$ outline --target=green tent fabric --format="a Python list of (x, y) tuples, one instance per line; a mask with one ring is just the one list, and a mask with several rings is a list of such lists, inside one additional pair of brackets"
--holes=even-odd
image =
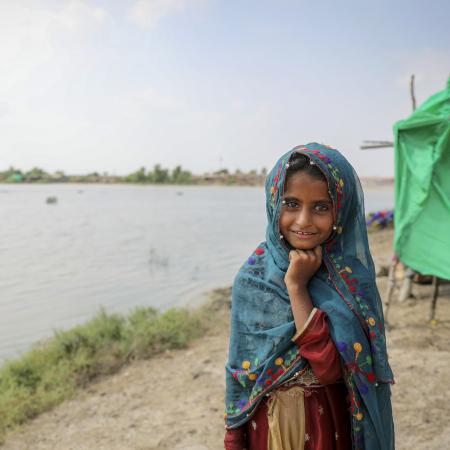
[(404, 264), (421, 273), (450, 279), (450, 77), (446, 89), (432, 96), (416, 110), (408, 119), (397, 122), (394, 126), (395, 150), (395, 230), (394, 243), (395, 253)]

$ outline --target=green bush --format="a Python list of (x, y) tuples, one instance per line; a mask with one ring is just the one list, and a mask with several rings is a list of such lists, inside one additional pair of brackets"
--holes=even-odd
[(18, 360), (7, 362), (0, 370), (0, 444), (7, 430), (12, 429), (29, 419), (71, 397), (79, 387), (83, 387), (94, 378), (103, 375), (112, 374), (131, 359), (148, 358), (165, 350), (185, 347), (190, 340), (201, 335), (206, 329), (198, 312), (192, 312), (186, 309), (172, 309), (160, 314), (153, 308), (136, 308), (127, 318), (117, 314), (109, 314), (102, 310), (91, 320), (85, 324), (66, 331), (56, 331), (54, 337), (39, 347), (29, 351)]

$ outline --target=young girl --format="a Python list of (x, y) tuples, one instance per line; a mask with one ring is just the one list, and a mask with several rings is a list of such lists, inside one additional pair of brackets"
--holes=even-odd
[(266, 181), (266, 203), (268, 222), (265, 241), (259, 245), (239, 271), (233, 284), (229, 360), (226, 366), (226, 425), (225, 446), (226, 450), (320, 450), (337, 449), (394, 450), (394, 439), (390, 392), (393, 376), (387, 360), (382, 308), (375, 281), (374, 265), (368, 247), (362, 191), (356, 174), (348, 162), (338, 151), (316, 143), (297, 147), (283, 155), (269, 174)]

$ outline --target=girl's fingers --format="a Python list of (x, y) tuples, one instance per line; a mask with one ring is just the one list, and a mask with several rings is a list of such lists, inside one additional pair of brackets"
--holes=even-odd
[(296, 261), (299, 262), (305, 262), (309, 261), (312, 262), (321, 261), (322, 257), (322, 248), (320, 245), (312, 249), (308, 250), (304, 250), (296, 249), (290, 251), (288, 256), (290, 262)]
[(289, 261), (295, 260), (299, 258), (299, 251), (297, 250), (291, 250), (289, 253), (288, 258), (289, 256)]
[(321, 259), (322, 257), (322, 247), (323, 246), (319, 245), (317, 246), (313, 249), (313, 251), (314, 253), (317, 258)]
[(296, 250), (297, 255), (297, 259), (303, 261), (304, 261), (308, 260), (310, 257), (310, 253), (306, 250)]
[(310, 259), (314, 259), (313, 260), (317, 258), (318, 256), (316, 252), (316, 248), (307, 250), (298, 250), (296, 251), (300, 254), (303, 254), (307, 256), (309, 260)]

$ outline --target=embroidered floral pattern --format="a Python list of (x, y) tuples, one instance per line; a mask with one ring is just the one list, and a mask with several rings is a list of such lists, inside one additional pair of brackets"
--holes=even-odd
[[(372, 358), (369, 354), (364, 358), (360, 358), (363, 348), (361, 343), (355, 342), (351, 348), (344, 342), (338, 342), (337, 346), (341, 354), (344, 358), (345, 364), (349, 371), (353, 374), (358, 374), (364, 377), (369, 383), (373, 384), (376, 380), (372, 366)], [(369, 391), (367, 386), (360, 378), (362, 377), (354, 377), (357, 383), (360, 394), (365, 394)], [(352, 355), (354, 350), (354, 356)]]
[(371, 351), (382, 355), (385, 344), (385, 339), (382, 328), (381, 322), (377, 322), (373, 316), (373, 314), (366, 300), (367, 295), (365, 289), (359, 284), (359, 280), (353, 275), (352, 270), (348, 265), (344, 265), (342, 256), (336, 257), (330, 254), (330, 259), (331, 259), (353, 297), (355, 301), (358, 311), (364, 320), (367, 326), (367, 331), (371, 344)]
[(226, 416), (239, 414), (246, 410), (255, 400), (265, 393), (277, 382), (280, 377), (290, 370), (292, 366), (300, 360), (301, 356), (297, 345), (293, 345), (286, 353), (284, 357), (276, 357), (271, 366), (264, 371), (262, 367), (258, 367), (259, 361), (257, 357), (252, 363), (249, 359), (243, 360), (241, 364), (242, 369), (236, 369), (232, 371), (232, 377), (237, 381), (245, 388), (249, 387), (252, 382), (251, 392), (247, 400), (241, 400), (238, 405), (232, 402), (226, 407)]
[(258, 259), (256, 258), (259, 256), (263, 255), (265, 252), (264, 248), (258, 247), (250, 257), (248, 258), (247, 263), (250, 265), (255, 265)]
[[(306, 369), (301, 371), (292, 378), (288, 380), (285, 384), (285, 386), (291, 386), (298, 385), (307, 386), (311, 386), (320, 384), (314, 373), (309, 365), (304, 368)], [(308, 396), (309, 391), (305, 391), (305, 396)]]
[(284, 162), (280, 161), (277, 171), (277, 172), (273, 180), (273, 184), (272, 184), (270, 192), (271, 192), (271, 203), (273, 207), (275, 206), (278, 190), (278, 184), (280, 179), (280, 175), (283, 167)]

